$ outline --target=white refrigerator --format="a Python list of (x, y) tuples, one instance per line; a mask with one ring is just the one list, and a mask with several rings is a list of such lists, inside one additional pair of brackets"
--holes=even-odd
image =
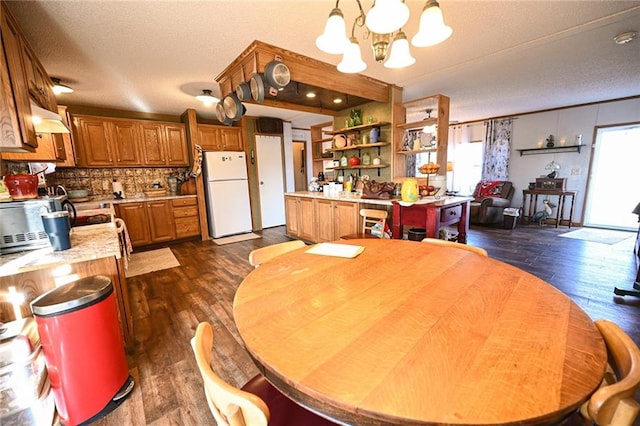
[(210, 237), (217, 238), (236, 234), (252, 232), (252, 224), (245, 153), (234, 151), (203, 152), (203, 167), (206, 189), (206, 197)]

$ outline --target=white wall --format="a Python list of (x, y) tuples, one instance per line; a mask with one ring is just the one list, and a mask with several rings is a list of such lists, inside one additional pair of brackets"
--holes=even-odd
[[(522, 190), (527, 188), (529, 182), (534, 182), (536, 178), (550, 173), (543, 167), (553, 160), (561, 165), (559, 177), (567, 177), (567, 189), (577, 191), (573, 220), (582, 222), (582, 218), (589, 166), (596, 126), (607, 126), (640, 121), (640, 99), (612, 102), (519, 116), (513, 122), (513, 140), (510, 171), (510, 179), (514, 184), (516, 190), (511, 205), (518, 207), (522, 205)], [(539, 143), (543, 143), (550, 134), (554, 134), (556, 147), (565, 139), (567, 145), (575, 144), (576, 135), (582, 134), (582, 143), (586, 145), (579, 154), (575, 152), (532, 155), (520, 156), (518, 149), (537, 148)], [(572, 176), (572, 170), (576, 170), (578, 174)], [(566, 206), (565, 217), (569, 216)]]

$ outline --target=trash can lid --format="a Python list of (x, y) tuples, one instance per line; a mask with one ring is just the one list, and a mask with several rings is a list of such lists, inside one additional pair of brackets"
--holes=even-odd
[(51, 290), (43, 294), (31, 302), (31, 308), (34, 315), (39, 316), (47, 316), (55, 314), (61, 314), (68, 311), (75, 310), (94, 303), (101, 300), (110, 294), (113, 290), (113, 286), (109, 277), (102, 275), (85, 277)]

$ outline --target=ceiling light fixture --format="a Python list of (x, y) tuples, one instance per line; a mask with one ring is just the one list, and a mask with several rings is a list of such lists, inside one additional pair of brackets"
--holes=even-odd
[(629, 31), (616, 35), (614, 38), (615, 43), (620, 45), (628, 43), (635, 39), (638, 33), (637, 31)]
[[(355, 27), (364, 27), (363, 39), (367, 39), (371, 34), (371, 42), (375, 60), (383, 63), (386, 68), (402, 68), (415, 64), (415, 59), (411, 55), (407, 38), (402, 28), (409, 20), (409, 9), (403, 0), (375, 0), (372, 8), (365, 14), (360, 0), (356, 0), (360, 13), (353, 22), (351, 36), (347, 38), (344, 16), (339, 8), (339, 0), (337, 0), (335, 7), (331, 12), (325, 26), (324, 32), (316, 40), (316, 46), (324, 52), (332, 54), (342, 54), (343, 58), (337, 67), (339, 71), (346, 73), (358, 73), (363, 71), (368, 67), (362, 59), (359, 43), (355, 35)], [(452, 28), (444, 24), (443, 15), (437, 0), (428, 0), (425, 5), (421, 14), (419, 30), (411, 40), (411, 44), (416, 47), (425, 47), (434, 45), (444, 41), (452, 35)]]
[(52, 89), (55, 95), (62, 94), (67, 94), (75, 92), (72, 88), (66, 85), (61, 84), (61, 80), (58, 78), (51, 77), (51, 79), (54, 84), (54, 85)]
[(209, 107), (220, 102), (220, 99), (212, 95), (212, 91), (207, 89), (203, 89), (202, 91), (203, 93), (196, 96), (196, 99), (203, 103), (205, 106)]
[(307, 98), (314, 98), (316, 97), (316, 93), (312, 92), (308, 92), (306, 95)]

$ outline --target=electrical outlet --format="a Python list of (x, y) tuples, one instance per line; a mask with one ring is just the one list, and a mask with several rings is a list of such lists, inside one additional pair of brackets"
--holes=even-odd
[(571, 175), (580, 175), (581, 171), (580, 168), (575, 168), (571, 169)]
[(110, 189), (109, 184), (110, 183), (106, 180), (104, 180), (102, 184), (102, 187), (104, 191), (108, 191)]

